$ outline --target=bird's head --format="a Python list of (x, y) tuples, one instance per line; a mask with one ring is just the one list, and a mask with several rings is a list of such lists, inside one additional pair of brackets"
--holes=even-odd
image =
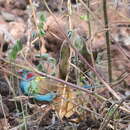
[(23, 79), (27, 80), (31, 79), (35, 76), (34, 73), (24, 69), (20, 70), (19, 69), (18, 73)]

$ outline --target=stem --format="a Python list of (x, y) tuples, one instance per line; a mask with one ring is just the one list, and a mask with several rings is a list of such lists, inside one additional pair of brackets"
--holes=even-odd
[[(89, 38), (91, 39), (92, 33), (91, 24), (90, 17), (90, 13), (91, 12), (87, 11), (88, 23), (87, 21), (88, 25), (89, 33)], [(92, 64), (95, 69), (94, 62), (94, 57), (92, 47), (92, 43), (90, 39), (89, 41), (88, 39), (90, 52), (91, 60)], [(90, 7), (90, 0), (87, 0), (87, 5), (89, 9)]]
[[(91, 27), (90, 18), (90, 14), (88, 10), (87, 13), (88, 23), (89, 33), (89, 37), (91, 37)], [(87, 0), (87, 5), (89, 9), (90, 4), (89, 0)]]
[(108, 26), (108, 22), (107, 9), (107, 0), (103, 0), (103, 5), (104, 19), (106, 33), (105, 34), (106, 40), (107, 50), (108, 64), (108, 72), (109, 78), (109, 82), (112, 82), (112, 70), (111, 59), (111, 55), (110, 44), (109, 33)]

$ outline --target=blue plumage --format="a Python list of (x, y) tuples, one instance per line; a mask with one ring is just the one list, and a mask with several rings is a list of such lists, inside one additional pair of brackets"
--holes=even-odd
[(37, 92), (40, 91), (38, 87), (38, 81), (34, 81), (36, 80), (36, 76), (32, 74), (34, 73), (30, 72), (29, 72), (25, 70), (23, 70), (18, 73), (21, 75), (22, 79), (20, 79), (20, 81), (19, 85), (23, 94), (29, 96), (33, 96), (33, 99), (40, 101), (45, 101), (49, 102), (53, 101), (56, 96), (56, 93), (51, 92), (46, 94), (43, 94), (43, 95)]
[(52, 100), (56, 97), (56, 93), (50, 92), (52, 93), (48, 93), (44, 95), (38, 95), (34, 96), (34, 100), (35, 99), (39, 101), (45, 101), (49, 102), (54, 101)]

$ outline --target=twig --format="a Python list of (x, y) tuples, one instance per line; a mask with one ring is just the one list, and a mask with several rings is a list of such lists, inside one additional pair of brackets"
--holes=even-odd
[[(92, 31), (90, 19), (90, 13), (91, 12), (87, 11), (88, 22), (89, 36), (90, 40), (88, 40), (89, 43), (88, 44), (90, 47), (90, 54), (93, 67), (95, 70), (95, 64), (94, 66), (95, 61), (94, 63), (94, 57), (92, 49), (92, 39), (91, 41)], [(89, 9), (90, 7), (90, 0), (87, 0), (87, 5)], [(94, 76), (95, 78), (95, 75)]]
[(0, 106), (1, 106), (4, 117), (6, 128), (4, 125), (5, 129), (6, 130), (8, 130), (8, 124), (5, 111), (4, 108), (2, 100), (2, 97), (0, 93)]
[(107, 9), (107, 0), (103, 0), (103, 5), (104, 19), (106, 32), (105, 35), (106, 39), (107, 51), (108, 65), (108, 69), (109, 81), (111, 84), (112, 80), (112, 69), (111, 60), (111, 56), (110, 43), (109, 36), (108, 23)]

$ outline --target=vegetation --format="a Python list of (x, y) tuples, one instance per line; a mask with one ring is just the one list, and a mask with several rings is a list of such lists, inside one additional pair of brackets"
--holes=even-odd
[(5, 130), (9, 129), (13, 130), (22, 129), (29, 130), (33, 129), (54, 130), (85, 130), (89, 129), (96, 130), (130, 130), (130, 90), (129, 86), (130, 82), (129, 70), (130, 66), (129, 58), (130, 58), (129, 46), (130, 40), (129, 17), (129, 2), (126, 0), (119, 1), (109, 0), (39, 0), (9, 0), (1, 1), (0, 2), (0, 19), (0, 87), (0, 130)]

